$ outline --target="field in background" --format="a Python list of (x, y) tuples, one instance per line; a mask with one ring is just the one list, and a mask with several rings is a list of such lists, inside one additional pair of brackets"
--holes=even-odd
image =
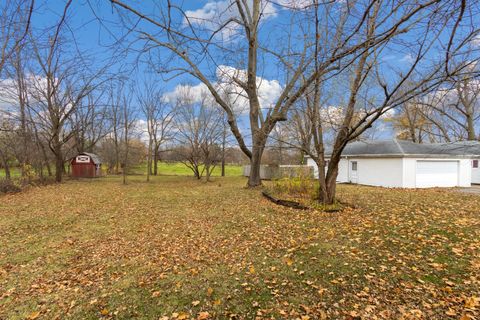
[(257, 319), (478, 319), (480, 315), (480, 197), (447, 190), (409, 190), (340, 185), (337, 192), (342, 201), (356, 205), (334, 214), (312, 210), (294, 210), (278, 206), (264, 199), (258, 190), (245, 189), (245, 177), (216, 178), (214, 183), (198, 181), (191, 177), (155, 176), (148, 184), (143, 176), (130, 176), (128, 185), (122, 185), (121, 177), (109, 176), (97, 179), (69, 180), (62, 184), (33, 188), (21, 193), (0, 197), (0, 319)]
[[(158, 171), (158, 175), (166, 175), (189, 176), (193, 176), (193, 172), (184, 164), (180, 162), (172, 163), (159, 162)], [(243, 171), (243, 166), (239, 165), (226, 165), (225, 170), (226, 176), (241, 176)], [(146, 175), (147, 169), (147, 164), (145, 163), (135, 167), (132, 171), (136, 174), (142, 174)], [(221, 176), (221, 168), (218, 164), (215, 168), (212, 175), (215, 176)]]
[[(19, 168), (14, 167), (10, 169), (12, 178), (17, 178), (21, 176), (21, 172)], [(0, 179), (4, 178), (5, 176), (5, 170), (2, 168), (0, 168)]]
[[(161, 175), (189, 176), (193, 176), (192, 171), (182, 163), (179, 162), (175, 163), (171, 163), (159, 162), (158, 170), (158, 174)], [(241, 165), (226, 165), (225, 170), (227, 176), (241, 176), (243, 171)], [(132, 169), (132, 174), (137, 174), (146, 175), (147, 169), (147, 163), (137, 166)], [(20, 177), (20, 169), (15, 167), (11, 168), (12, 178)], [(222, 167), (218, 166), (214, 169), (213, 176), (221, 176), (221, 168)], [(0, 179), (5, 177), (5, 170), (0, 168)]]

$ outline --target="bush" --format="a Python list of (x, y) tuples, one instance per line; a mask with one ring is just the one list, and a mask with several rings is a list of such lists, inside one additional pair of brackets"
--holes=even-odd
[(30, 181), (34, 180), (38, 178), (38, 176), (35, 170), (32, 165), (26, 164), (23, 167), (24, 178)]
[(282, 194), (290, 196), (306, 198), (311, 198), (314, 194), (314, 181), (309, 178), (304, 176), (293, 178), (285, 178), (277, 180), (273, 182), (272, 191), (276, 194)]
[(14, 182), (14, 181), (7, 179), (1, 179), (0, 182), (0, 193), (16, 193), (21, 191), (21, 187)]

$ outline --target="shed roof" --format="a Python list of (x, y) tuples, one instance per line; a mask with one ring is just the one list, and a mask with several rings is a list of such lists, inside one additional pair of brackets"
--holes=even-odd
[[(393, 139), (394, 140), (380, 140), (358, 141), (352, 142), (347, 145), (342, 153), (342, 156), (357, 156), (380, 157), (450, 157), (459, 158), (480, 156), (480, 142), (473, 141), (449, 143), (421, 144), (415, 143), (410, 141)], [(332, 149), (327, 147), (325, 155), (331, 155)]]
[(80, 155), (86, 155), (90, 157), (94, 163), (95, 164), (102, 164), (102, 162), (99, 156), (95, 154), (91, 153), (83, 152), (84, 153), (80, 153)]

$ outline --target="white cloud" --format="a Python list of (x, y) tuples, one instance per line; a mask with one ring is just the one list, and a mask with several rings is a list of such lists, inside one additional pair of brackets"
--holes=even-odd
[[(235, 78), (241, 81), (246, 81), (246, 72), (229, 66), (220, 65), (217, 69), (217, 81), (213, 84), (221, 95), (229, 101), (237, 115), (249, 111), (249, 102), (245, 91), (239, 85), (234, 82)], [(261, 108), (265, 109), (270, 107), (276, 103), (282, 92), (283, 88), (278, 80), (268, 80), (257, 76), (257, 88)], [(200, 102), (206, 96), (214, 103), (211, 95), (207, 87), (202, 83), (195, 85), (184, 84), (176, 86), (174, 90), (166, 94), (165, 98), (167, 102), (174, 103), (181, 97), (187, 94), (193, 102)]]
[(279, 0), (275, 2), (277, 3), (283, 7), (289, 9), (301, 10), (304, 9), (311, 7), (313, 4), (313, 0)]
[[(235, 35), (239, 33), (241, 26), (235, 22), (231, 22), (227, 27), (223, 25), (232, 18), (240, 18), (240, 14), (236, 3), (232, 0), (221, 0), (219, 1), (209, 1), (201, 8), (194, 10), (189, 10), (185, 12), (185, 17), (183, 21), (184, 26), (191, 25), (204, 28), (210, 32), (214, 32), (219, 30), (218, 35), (224, 40), (233, 40)], [(280, 0), (276, 1), (262, 0), (261, 4), (262, 18), (264, 20), (277, 17), (280, 8), (285, 9), (299, 10), (307, 8), (312, 5), (312, 0)], [(252, 0), (247, 0), (250, 9), (252, 7)]]
[[(184, 25), (193, 24), (191, 25), (202, 27), (211, 32), (220, 31), (218, 34), (224, 40), (231, 40), (239, 31), (241, 27), (238, 23), (232, 22), (226, 26), (223, 25), (229, 20), (233, 18), (239, 18), (240, 16), (237, 6), (233, 0), (222, 0), (220, 1), (208, 1), (203, 7), (196, 10), (189, 10), (185, 12)], [(262, 2), (262, 9), (263, 17), (266, 18), (274, 17), (278, 14), (276, 8), (270, 2)]]
[(479, 34), (475, 36), (471, 41), (472, 46), (476, 47), (480, 47), (480, 34)]
[[(18, 105), (18, 88), (16, 80), (9, 78), (4, 79), (0, 79), (0, 106), (7, 106), (12, 107)], [(25, 80), (25, 84), (29, 93), (28, 98), (30, 101), (34, 101), (35, 99), (33, 92), (36, 91), (44, 91), (47, 86), (47, 82), (46, 78), (30, 74), (26, 76)]]
[(415, 61), (415, 57), (412, 54), (408, 53), (402, 57), (399, 61), (403, 63), (411, 64)]

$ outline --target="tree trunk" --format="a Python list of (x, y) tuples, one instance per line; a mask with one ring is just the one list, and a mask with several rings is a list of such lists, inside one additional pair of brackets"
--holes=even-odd
[(61, 145), (58, 134), (55, 134), (53, 138), (53, 146), (52, 150), (54, 154), (55, 158), (55, 181), (59, 183), (62, 182), (62, 179), (65, 168), (64, 167), (63, 155), (62, 152)]
[(210, 180), (210, 176), (211, 172), (210, 165), (208, 164), (205, 165), (206, 173), (206, 182), (209, 182)]
[(5, 173), (5, 178), (6, 180), (10, 180), (11, 178), (11, 174), (10, 169), (7, 158), (0, 152), (0, 156), (2, 160)]
[(48, 176), (51, 177), (53, 176), (52, 169), (49, 161), (48, 160), (47, 158), (45, 161), (45, 165), (47, 169)]
[(318, 181), (319, 179), (318, 200), (319, 202), (325, 205), (330, 205), (335, 203), (336, 191), (336, 187), (337, 183), (336, 181), (338, 174), (338, 166), (341, 158), (333, 156), (330, 160), (327, 172), (326, 173), (324, 164), (321, 164), (319, 159), (317, 165), (319, 170), (319, 174)]
[(61, 155), (61, 151), (59, 154), (55, 154), (55, 181), (60, 183), (61, 181), (62, 183), (62, 179), (64, 171), (64, 163), (62, 153)]
[(152, 139), (149, 139), (148, 149), (147, 164), (147, 182), (151, 181), (150, 180), (150, 176), (152, 172)]
[(221, 169), (221, 176), (224, 177), (225, 177), (225, 156), (226, 138), (226, 128), (225, 121), (223, 121), (223, 127), (222, 146), (222, 150)]
[(262, 184), (260, 175), (261, 161), (263, 153), (264, 147), (257, 144), (253, 146), (252, 151), (252, 156), (250, 160), (250, 174), (248, 180), (247, 186), (250, 187), (254, 187), (261, 186)]
[(158, 152), (159, 152), (157, 147), (156, 147), (154, 152), (153, 159), (153, 173), (156, 177), (158, 174)]
[(473, 114), (469, 113), (467, 115), (467, 139), (471, 141), (476, 140), (475, 125)]

